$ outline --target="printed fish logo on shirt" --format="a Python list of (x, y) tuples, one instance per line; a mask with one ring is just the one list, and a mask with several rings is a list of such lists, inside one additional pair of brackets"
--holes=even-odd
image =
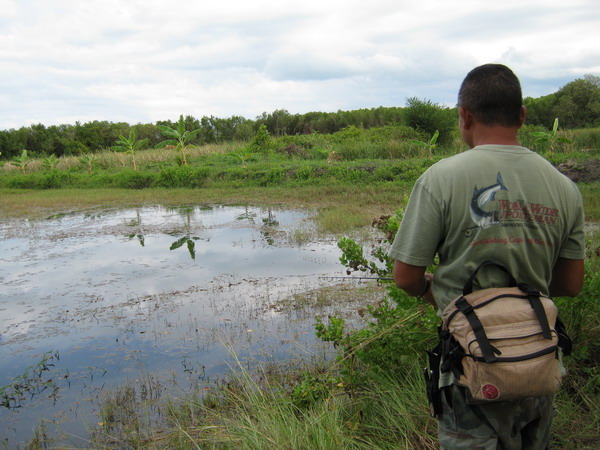
[(478, 189), (476, 184), (475, 185), (470, 205), (470, 214), (472, 219), (478, 227), (485, 229), (500, 223), (497, 211), (486, 211), (484, 208), (487, 203), (495, 200), (496, 193), (501, 190), (508, 191), (503, 182), (500, 172), (498, 172), (496, 182), (495, 184)]

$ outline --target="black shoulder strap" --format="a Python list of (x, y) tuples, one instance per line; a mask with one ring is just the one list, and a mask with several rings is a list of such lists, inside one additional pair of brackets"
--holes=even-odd
[(495, 354), (502, 354), (499, 350), (491, 345), (482, 325), (473, 308), (464, 297), (462, 297), (456, 301), (455, 305), (459, 311), (463, 313), (467, 319), (474, 333), (485, 361), (489, 363), (494, 362), (496, 358)]
[(540, 324), (542, 330), (542, 334), (545, 339), (551, 339), (552, 337), (548, 320), (543, 305), (540, 300), (541, 293), (537, 290), (532, 288), (525, 284), (519, 283), (517, 287), (527, 294), (530, 304), (533, 309), (536, 316)]
[(467, 295), (473, 292), (473, 283), (475, 279), (476, 275), (481, 268), (485, 266), (491, 265), (495, 266), (504, 272), (509, 276), (509, 286), (517, 286), (517, 282), (515, 278), (509, 272), (505, 267), (501, 265), (489, 260), (485, 260), (472, 272), (470, 276), (465, 283), (463, 290), (463, 295)]

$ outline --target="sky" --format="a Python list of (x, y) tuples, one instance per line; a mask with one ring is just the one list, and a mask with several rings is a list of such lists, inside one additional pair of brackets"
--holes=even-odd
[(159, 120), (176, 120), (180, 115), (255, 118), (282, 108), (293, 114), (406, 105), (406, 98), (415, 97), (442, 105), (455, 106), (457, 89), (467, 72), (477, 65), (493, 62), (509, 65), (521, 80), (524, 96), (538, 97), (556, 92), (560, 87), (587, 74), (600, 75), (600, 7), (597, 0), (420, 0), (299, 0), (0, 0), (0, 130), (41, 123), (47, 126), (101, 120), (112, 122), (153, 123)]

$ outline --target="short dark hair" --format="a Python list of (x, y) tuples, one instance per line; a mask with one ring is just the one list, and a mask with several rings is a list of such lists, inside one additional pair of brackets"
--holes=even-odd
[(521, 122), (522, 91), (519, 80), (512, 70), (502, 64), (486, 64), (475, 68), (468, 73), (461, 85), (458, 96), (458, 105), (468, 109), (478, 121), (485, 125), (519, 126)]

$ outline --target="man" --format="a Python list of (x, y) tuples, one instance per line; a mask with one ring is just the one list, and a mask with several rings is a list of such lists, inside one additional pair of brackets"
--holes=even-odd
[[(506, 267), (515, 278), (551, 296), (577, 296), (583, 284), (584, 237), (582, 199), (576, 186), (539, 155), (519, 145), (516, 133), (525, 120), (526, 110), (523, 105), (519, 80), (508, 67), (496, 64), (488, 64), (472, 69), (460, 87), (458, 99), (460, 133), (469, 150), (436, 163), (416, 181), (403, 220), (389, 254), (394, 260), (394, 282), (410, 295), (421, 297), (442, 311), (460, 293), (467, 278), (482, 261), (491, 260)], [(517, 402), (500, 402), (483, 405), (467, 405), (464, 388), (455, 384), (451, 372), (441, 378), (443, 412), (439, 419), (439, 437), (442, 448), (545, 448), (549, 440), (554, 397), (530, 397)], [(507, 275), (494, 267), (485, 266), (477, 275), (475, 289), (508, 285)], [(426, 266), (433, 264), (436, 255), (440, 258), (435, 275), (425, 272)]]

